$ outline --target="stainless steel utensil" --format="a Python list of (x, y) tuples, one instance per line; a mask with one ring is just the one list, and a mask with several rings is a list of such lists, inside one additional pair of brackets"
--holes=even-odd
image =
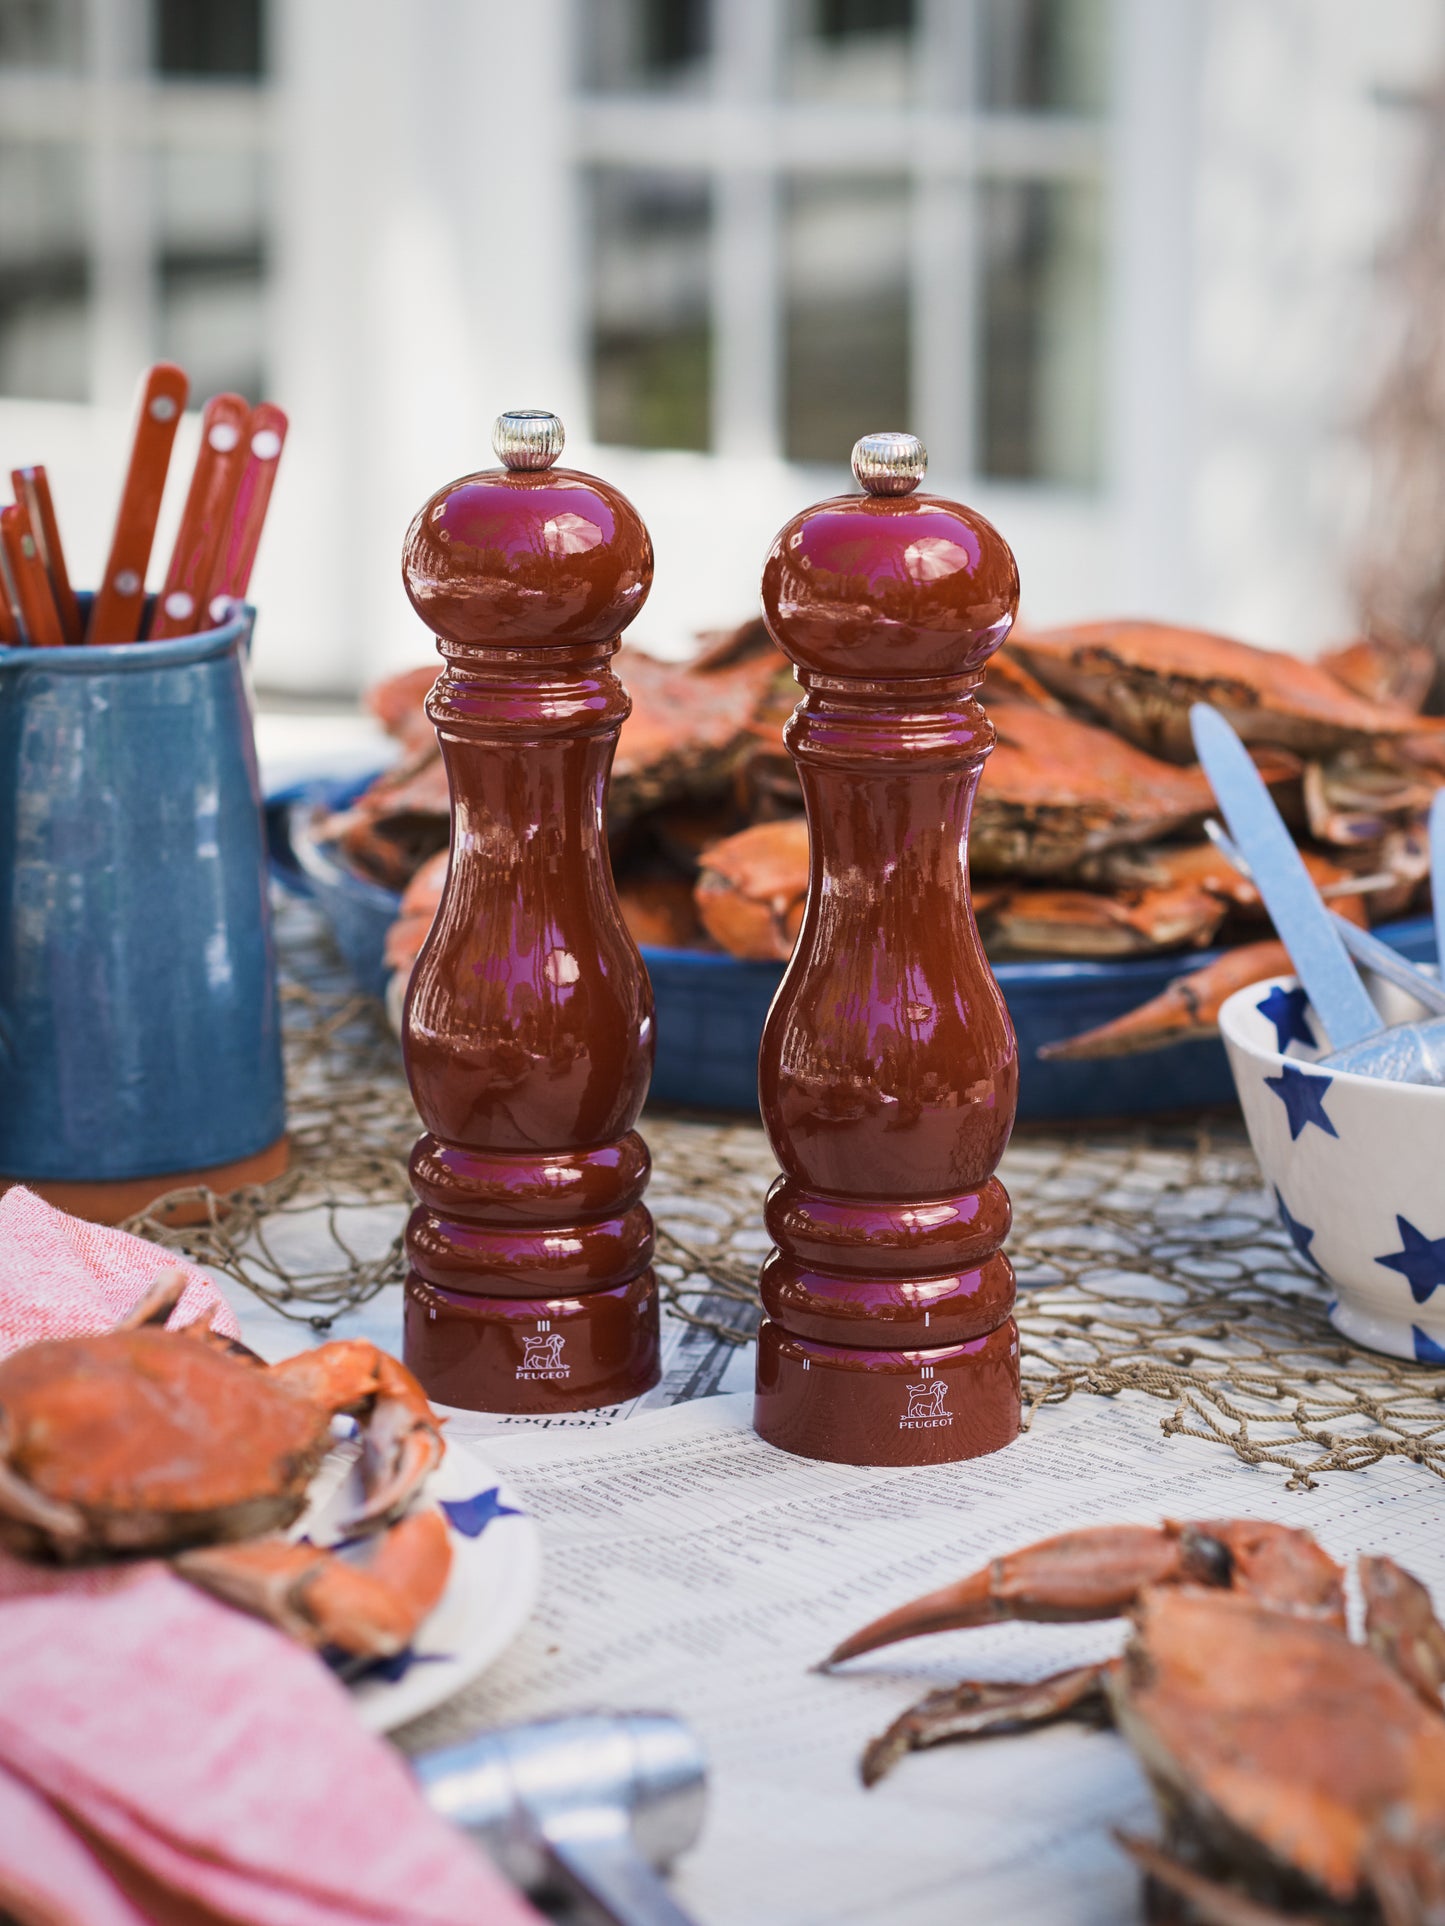
[[(1330, 911), (1342, 940), (1354, 960), (1403, 990), (1437, 1013), (1445, 1015), (1445, 983), (1411, 963), (1392, 947), (1335, 911)], [(1210, 839), (1237, 871), (1248, 880), (1253, 880), (1253, 873), (1243, 854), (1218, 824), (1210, 820), (1205, 826)]]
[(683, 1722), (663, 1714), (590, 1714), (547, 1720), (490, 1732), (416, 1760), (416, 1771), (433, 1809), (479, 1838), (512, 1879), (530, 1893), (558, 1891), (580, 1898), (617, 1926), (694, 1926), (668, 1893), (657, 1871), (694, 1843), (701, 1829), (706, 1790), (705, 1763), (698, 1743)]
[(1252, 878), (1334, 1051), (1320, 1060), (1320, 1068), (1430, 1085), (1445, 1084), (1445, 1018), (1385, 1027), (1351, 961), (1341, 934), (1312, 881), (1274, 803), (1239, 737), (1221, 714), (1204, 703), (1191, 708), (1191, 729), (1195, 747), (1233, 838), (1250, 867)]

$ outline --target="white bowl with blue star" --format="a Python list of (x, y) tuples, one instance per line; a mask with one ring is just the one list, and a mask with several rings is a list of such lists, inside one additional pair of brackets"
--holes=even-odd
[[(1421, 1363), (1445, 1364), (1445, 1088), (1406, 1084), (1314, 1067), (1327, 1050), (1324, 1033), (1296, 978), (1282, 975), (1239, 990), (1221, 1007), (1219, 1023), (1251, 1143), (1284, 1225), (1299, 1255), (1334, 1289), (1330, 1318), (1343, 1335), (1364, 1347)], [(1374, 978), (1367, 978), (1371, 994), (1388, 1023), (1429, 1015), (1413, 998)]]

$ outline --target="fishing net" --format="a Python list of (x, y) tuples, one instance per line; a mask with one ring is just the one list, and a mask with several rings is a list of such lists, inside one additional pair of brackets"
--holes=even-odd
[[(1214, 1442), (1250, 1464), (1279, 1466), (1292, 1488), (1310, 1488), (1320, 1476), (1402, 1456), (1445, 1477), (1445, 1371), (1381, 1357), (1349, 1345), (1329, 1324), (1324, 1283), (1298, 1259), (1266, 1196), (1241, 1126), (1226, 1120), (1069, 1132), (1022, 1127), (999, 1172), (1012, 1194), (1026, 1423), (1043, 1403), (1137, 1391), (1161, 1402), (1163, 1431)], [(202, 1189), (173, 1192), (126, 1226), (242, 1284), (282, 1315), (321, 1331), (404, 1276), (402, 1234), (408, 1208), (407, 1159), (418, 1130), (395, 1041), (376, 1002), (354, 993), (314, 914), (292, 901), (278, 915), (288, 1073), (291, 1166), (279, 1179), (220, 1197)], [(656, 1170), (648, 1199), (659, 1227), (657, 1267), (666, 1312), (736, 1344), (748, 1341), (758, 1320), (757, 1267), (768, 1246), (760, 1205), (777, 1168), (756, 1122), (650, 1111), (644, 1123)]]

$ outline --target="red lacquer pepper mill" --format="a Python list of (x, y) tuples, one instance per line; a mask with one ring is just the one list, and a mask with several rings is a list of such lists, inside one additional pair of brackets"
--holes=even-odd
[(1012, 1130), (1018, 1061), (1009, 1012), (983, 953), (968, 895), (967, 840), (972, 801), (994, 732), (972, 691), (1016, 614), (1019, 577), (1011, 550), (986, 519), (959, 504), (917, 493), (927, 455), (914, 436), (880, 433), (856, 444), (852, 469), (866, 493), (826, 501), (796, 517), (778, 535), (763, 570), (763, 605), (769, 631), (794, 662), (805, 694), (784, 735), (801, 777), (812, 845), (809, 893), (797, 946), (767, 1021), (760, 1056), (761, 1111), (783, 1173), (768, 1196), (765, 1219), (775, 1247), (763, 1265), (755, 1428), (769, 1443), (812, 1458), (875, 1466), (938, 1463), (995, 1451), (1019, 1432), (1020, 1400), (1013, 1269), (1003, 1251), (1011, 1206), (994, 1172)]
[(504, 466), (455, 481), (425, 504), (407, 533), (402, 566), (410, 601), (436, 634), (445, 666), (427, 702), (448, 770), (452, 810), (450, 871), (435, 922), (412, 975), (402, 1027), (407, 1074), (425, 1129), (410, 1164), (418, 1204), (407, 1229), (405, 1358), (432, 1398), (497, 1413), (565, 1412), (637, 1396), (657, 1381), (659, 1334), (651, 1217), (642, 1202), (650, 1158), (634, 1127), (650, 1080), (654, 1045), (652, 989), (619, 909), (604, 831), (605, 784), (629, 700), (608, 663), (652, 584), (651, 540), (632, 504), (601, 480), (553, 466), (563, 446), (562, 424), (551, 414), (521, 410), (498, 418), (493, 445)]

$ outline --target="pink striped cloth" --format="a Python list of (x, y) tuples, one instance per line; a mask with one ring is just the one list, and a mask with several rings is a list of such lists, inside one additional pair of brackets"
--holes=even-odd
[(40, 1339), (73, 1336), (105, 1328), (119, 1321), (143, 1296), (162, 1271), (183, 1269), (189, 1284), (171, 1320), (172, 1327), (182, 1326), (213, 1310), (215, 1327), (228, 1336), (239, 1337), (237, 1318), (205, 1273), (134, 1235), (69, 1216), (18, 1185), (0, 1195), (0, 1356)]
[[(467, 1840), (429, 1812), (401, 1758), (359, 1725), (345, 1690), (308, 1651), (184, 1584), (160, 1563), (68, 1573), (0, 1554), (0, 1908), (25, 1926), (194, 1926), (537, 1926), (537, 1916)], [(172, 1259), (141, 1240), (71, 1219), (18, 1188), (0, 1198), (0, 1353), (36, 1339), (107, 1327), (132, 1306)], [(211, 1282), (196, 1270), (175, 1319), (186, 1323), (219, 1301)], [(215, 1323), (234, 1334), (235, 1318), (223, 1305)]]

